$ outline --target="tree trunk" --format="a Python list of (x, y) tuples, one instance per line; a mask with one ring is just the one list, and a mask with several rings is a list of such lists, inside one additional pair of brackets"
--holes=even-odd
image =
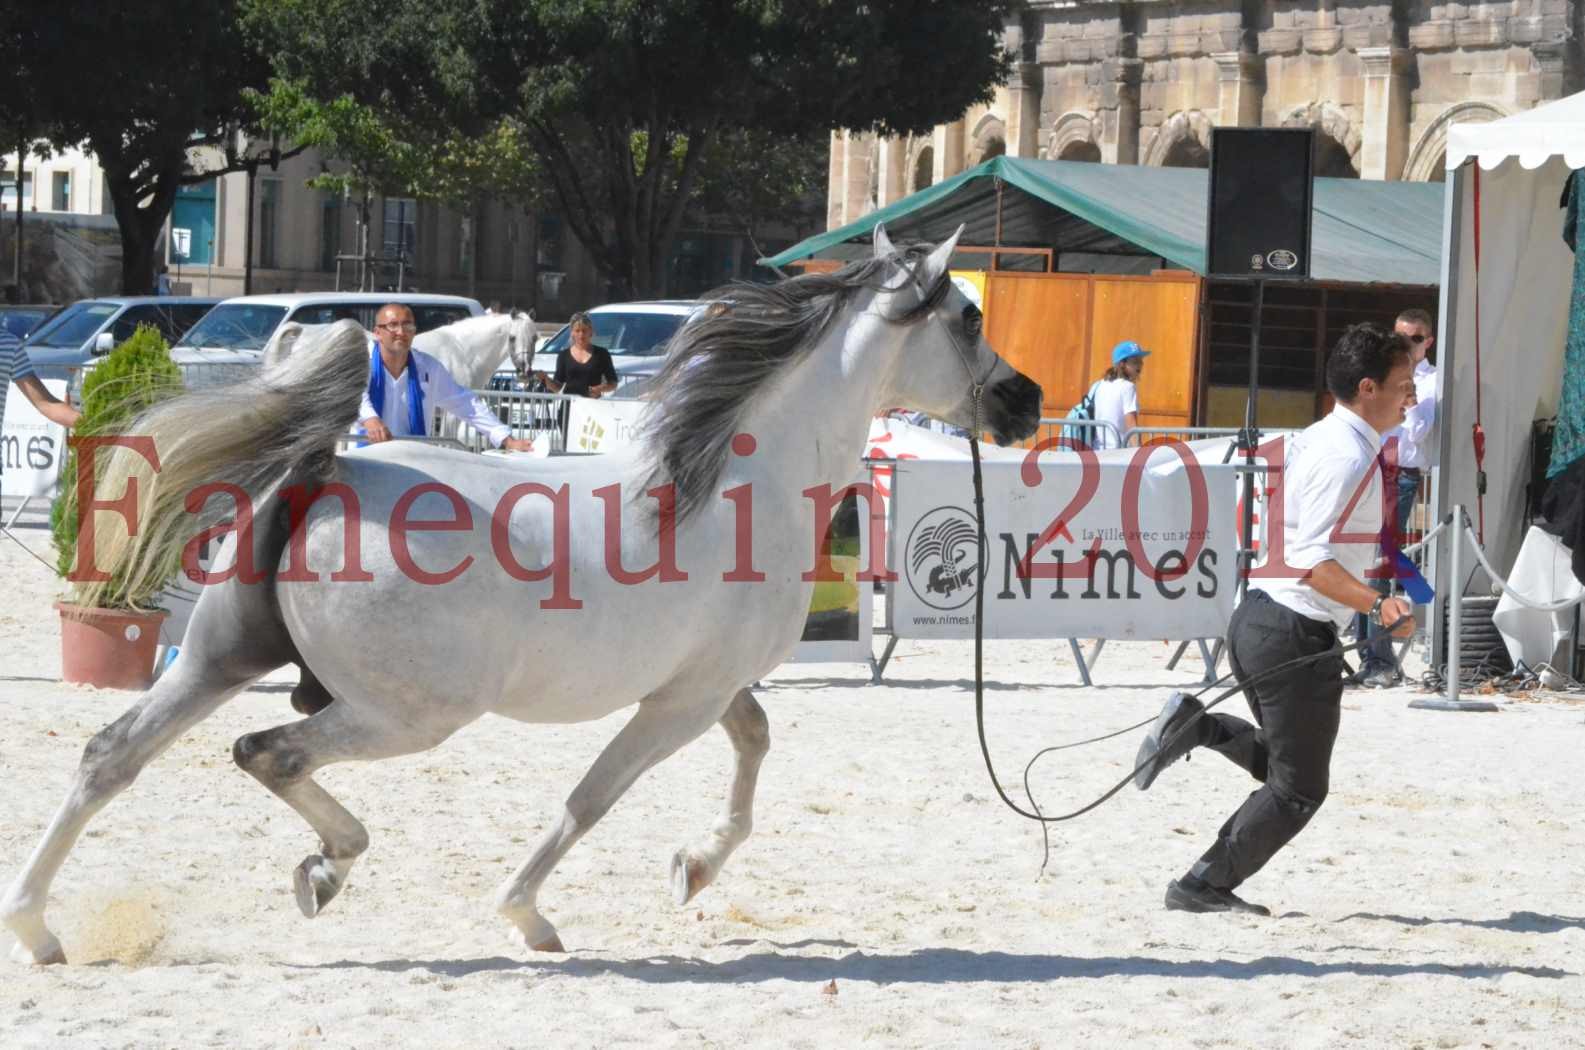
[(164, 219), (158, 215), (151, 224), (148, 216), (135, 209), (138, 213), (129, 218), (122, 215), (119, 206), (116, 210), (121, 236), (122, 260), (121, 293), (125, 295), (152, 295), (155, 289), (155, 252), (159, 231)]
[(121, 293), (125, 295), (153, 295), (155, 284), (156, 251), (160, 232), (173, 207), (185, 158), (179, 151), (168, 165), (154, 176), (152, 192), (140, 189), (133, 174), (115, 153), (94, 149), (100, 159), (121, 236), (122, 256)]

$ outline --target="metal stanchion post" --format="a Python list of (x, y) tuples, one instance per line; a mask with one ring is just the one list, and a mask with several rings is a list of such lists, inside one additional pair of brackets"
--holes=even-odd
[(1498, 706), (1492, 701), (1459, 699), (1461, 666), (1462, 573), (1461, 554), (1466, 525), (1463, 506), (1455, 504), (1452, 508), (1451, 528), (1447, 530), (1449, 547), (1448, 554), (1448, 661), (1445, 679), (1445, 696), (1413, 699), (1408, 706), (1419, 709), (1459, 711), (1498, 711)]

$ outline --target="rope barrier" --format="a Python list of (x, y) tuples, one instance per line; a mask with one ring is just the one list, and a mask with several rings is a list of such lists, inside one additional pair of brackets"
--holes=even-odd
[[(1492, 568), (1478, 542), (1472, 542), (1471, 546), (1477, 560), (1482, 568), (1504, 593), (1526, 608), (1541, 612), (1553, 613), (1563, 611), (1585, 601), (1585, 592), (1572, 598), (1550, 603), (1541, 603), (1533, 600), (1516, 590)], [(1477, 539), (1475, 531), (1466, 511), (1461, 509), (1463, 520), (1462, 525), (1465, 533), (1473, 540)]]
[(1425, 534), (1419, 542), (1402, 549), (1405, 555), (1412, 556), (1424, 549), (1446, 528), (1451, 519), (1451, 514), (1440, 522), (1431, 530)]

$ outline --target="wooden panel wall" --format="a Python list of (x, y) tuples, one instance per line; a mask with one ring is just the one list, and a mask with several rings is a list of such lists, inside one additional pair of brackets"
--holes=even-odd
[(1158, 275), (1151, 277), (1096, 276), (1094, 282), (1092, 333), (1090, 341), (1090, 375), (1098, 378), (1110, 365), (1111, 350), (1121, 341), (1131, 339), (1151, 353), (1139, 384), (1141, 426), (1188, 426), (1195, 396), (1194, 374), (1199, 290), (1195, 276)]
[(1066, 413), (1088, 387), (1086, 380), (1090, 286), (1087, 276), (1079, 275), (1020, 274), (995, 272), (987, 274), (985, 314), (987, 341), (1004, 360), (1043, 386), (1045, 416)]
[(1075, 274), (1033, 274), (993, 272), (987, 275), (985, 311), (988, 341), (1004, 359), (1043, 386), (1046, 416), (1063, 416), (1110, 364), (1111, 349), (1123, 339), (1133, 339), (1151, 352), (1141, 384), (1141, 425), (1186, 426), (1191, 418), (1195, 387), (1195, 358), (1199, 281), (1193, 274), (1162, 273), (1147, 277)]

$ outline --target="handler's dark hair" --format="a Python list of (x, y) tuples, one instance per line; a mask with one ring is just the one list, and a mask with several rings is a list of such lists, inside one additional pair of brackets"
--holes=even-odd
[(1352, 325), (1346, 330), (1329, 356), (1326, 366), (1327, 388), (1338, 401), (1352, 403), (1357, 399), (1361, 382), (1367, 378), (1381, 384), (1393, 368), (1409, 359), (1410, 353), (1408, 343), (1402, 336), (1369, 322)]

